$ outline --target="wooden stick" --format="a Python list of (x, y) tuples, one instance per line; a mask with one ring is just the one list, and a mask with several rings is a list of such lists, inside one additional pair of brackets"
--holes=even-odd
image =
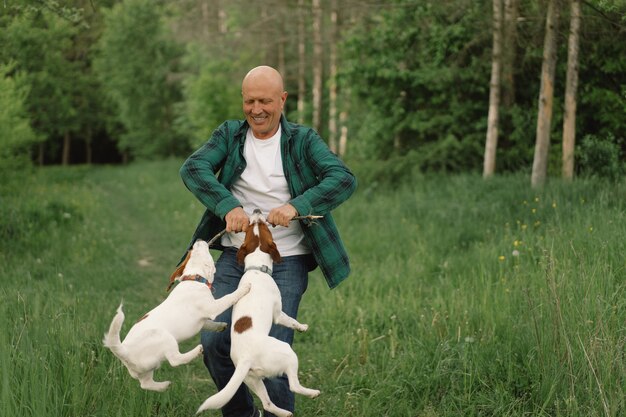
[[(306, 219), (311, 220), (323, 218), (325, 216), (317, 215), (307, 215), (303, 216), (295, 216), (295, 217), (291, 219), (291, 221), (298, 220), (304, 220)], [(207, 242), (209, 247), (222, 236), (226, 233), (226, 229), (224, 229), (214, 236), (211, 240)]]
[(224, 229), (216, 235), (209, 241), (208, 240), (208, 245), (209, 247), (218, 239), (223, 235), (226, 233), (226, 229)]
[(301, 220), (308, 219), (310, 220), (323, 218), (325, 216), (317, 215), (308, 215), (304, 216), (296, 216), (290, 220), (292, 221), (297, 220)]

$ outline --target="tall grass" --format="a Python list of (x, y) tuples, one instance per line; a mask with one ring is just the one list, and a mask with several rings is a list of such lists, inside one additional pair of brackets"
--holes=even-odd
[[(314, 272), (301, 307), (300, 320), (311, 325), (308, 332), (297, 336), (294, 347), (300, 356), (302, 383), (323, 390), (318, 400), (298, 398), (298, 416), (617, 416), (625, 414), (626, 369), (624, 364), (626, 305), (626, 184), (579, 180), (569, 185), (555, 181), (538, 191), (529, 189), (527, 178), (518, 175), (487, 180), (469, 176), (419, 177), (412, 183), (394, 190), (367, 184), (334, 213), (351, 256), (353, 273), (337, 290), (329, 291), (318, 270)], [(216, 390), (200, 360), (178, 369), (164, 365), (155, 376), (174, 381), (167, 393), (144, 392), (108, 350), (100, 342), (121, 299), (125, 301), (125, 334), (132, 322), (163, 299), (167, 279), (185, 248), (203, 210), (178, 179), (179, 160), (117, 167), (46, 168), (25, 179), (4, 181), (0, 187), (0, 376), (0, 416), (192, 416), (200, 402)]]

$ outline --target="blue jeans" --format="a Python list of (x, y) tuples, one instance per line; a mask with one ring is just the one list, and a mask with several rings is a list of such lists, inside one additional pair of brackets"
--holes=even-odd
[[(282, 258), (282, 262), (273, 265), (273, 277), (277, 284), (282, 296), (282, 310), (288, 315), (296, 319), (300, 301), (308, 285), (308, 273), (311, 268), (311, 255), (296, 255)], [(225, 386), (233, 375), (234, 367), (230, 357), (230, 332), (232, 308), (227, 310), (217, 317), (216, 321), (228, 323), (228, 329), (221, 333), (205, 331), (201, 332), (201, 342), (204, 349), (204, 362), (219, 391)], [(226, 248), (216, 263), (216, 270), (213, 286), (216, 299), (233, 292), (237, 287), (243, 274), (243, 265), (237, 264), (235, 248)], [(295, 407), (295, 395), (290, 391), (287, 378), (283, 376), (264, 380), (271, 400), (279, 407), (293, 412)], [(242, 384), (234, 396), (222, 409), (222, 416), (227, 417), (250, 417), (255, 410), (253, 399), (245, 384)], [(270, 335), (291, 345), (293, 341), (294, 331), (283, 326), (273, 325), (271, 330)], [(275, 416), (265, 412), (263, 416)]]

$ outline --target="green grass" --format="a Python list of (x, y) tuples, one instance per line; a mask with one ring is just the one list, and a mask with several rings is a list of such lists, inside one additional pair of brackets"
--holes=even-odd
[[(395, 189), (362, 184), (356, 195), (334, 213), (351, 256), (353, 275), (336, 290), (329, 291), (318, 270), (314, 272), (300, 310), (300, 320), (311, 325), (308, 332), (297, 336), (294, 348), (300, 356), (302, 384), (323, 390), (316, 400), (298, 397), (298, 416), (385, 416), (396, 417), (473, 416), (614, 416), (625, 415), (626, 366), (624, 362), (626, 335), (626, 185), (580, 179), (569, 185), (554, 180), (541, 190), (531, 190), (526, 176), (497, 177), (489, 181), (469, 175), (415, 178), (415, 183)], [(122, 298), (127, 316), (123, 336), (133, 321), (164, 298), (167, 280), (184, 249), (203, 210), (178, 178), (179, 160), (118, 167), (45, 168), (21, 180), (9, 179), (0, 183), (0, 416), (189, 416), (216, 389), (200, 361), (175, 369), (166, 364), (156, 373), (157, 379), (171, 379), (174, 383), (166, 393), (144, 392), (100, 341)], [(198, 340), (184, 343), (187, 349)]]

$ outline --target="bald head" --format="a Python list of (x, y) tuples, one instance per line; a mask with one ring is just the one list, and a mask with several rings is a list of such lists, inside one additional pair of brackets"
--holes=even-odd
[(287, 93), (284, 89), (283, 79), (279, 72), (273, 68), (268, 66), (260, 66), (250, 70), (243, 80), (242, 85), (243, 110), (250, 128), (257, 139), (270, 139), (278, 130), (281, 116), (285, 102), (287, 97)]
[(246, 87), (258, 84), (262, 84), (269, 87), (274, 88), (282, 93), (284, 90), (284, 85), (282, 76), (277, 70), (269, 66), (258, 66), (249, 71), (244, 78), (242, 84), (242, 93), (245, 91)]

